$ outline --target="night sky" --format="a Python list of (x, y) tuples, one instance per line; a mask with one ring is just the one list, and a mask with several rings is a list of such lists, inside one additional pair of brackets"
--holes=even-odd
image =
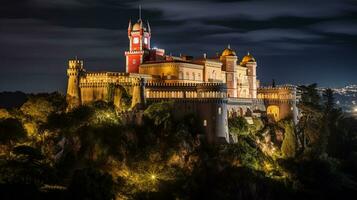
[(279, 83), (306, 84), (316, 82), (321, 86), (335, 87), (350, 84), (357, 84), (357, 0), (263, 0), (225, 1), (219, 0), (203, 1), (167, 0), (154, 1), (96, 0), (0, 0), (0, 91), (48, 92), (57, 90), (65, 93), (67, 59), (77, 56), (85, 60), (85, 68), (89, 71), (124, 71), (125, 67), (124, 51), (128, 48), (127, 28), (129, 19), (136, 21), (138, 17), (138, 5), (141, 3), (143, 19), (149, 20), (152, 30), (152, 45), (165, 49), (167, 54), (177, 55), (181, 53), (186, 55), (201, 56), (204, 52), (211, 56), (222, 51), (229, 43), (241, 59), (249, 50), (258, 61), (258, 77), (262, 83), (270, 83), (273, 78)]

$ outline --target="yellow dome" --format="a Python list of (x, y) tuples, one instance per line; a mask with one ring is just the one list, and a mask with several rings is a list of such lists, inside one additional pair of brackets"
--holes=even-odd
[(221, 55), (222, 56), (236, 56), (236, 52), (233, 50), (229, 48), (231, 47), (226, 47), (228, 48), (224, 49)]
[(242, 62), (242, 63), (246, 64), (244, 63), (251, 62), (256, 62), (255, 58), (248, 52), (248, 54), (247, 55), (243, 57)]
[(138, 31), (142, 28), (140, 28), (140, 23), (135, 23), (133, 26), (132, 30), (134, 31)]

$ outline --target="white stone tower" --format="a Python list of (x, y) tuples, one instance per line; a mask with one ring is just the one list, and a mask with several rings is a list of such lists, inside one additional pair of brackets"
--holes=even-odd
[(228, 45), (228, 46), (222, 53), (220, 59), (222, 61), (223, 65), (223, 70), (226, 71), (226, 76), (227, 92), (227, 96), (230, 97), (237, 97), (237, 61), (238, 59), (236, 55), (235, 51), (230, 48), (230, 45)]
[(242, 60), (241, 65), (247, 67), (247, 72), (249, 87), (249, 97), (252, 98), (257, 98), (257, 80), (256, 71), (257, 63), (254, 57), (248, 52), (246, 56), (244, 56)]

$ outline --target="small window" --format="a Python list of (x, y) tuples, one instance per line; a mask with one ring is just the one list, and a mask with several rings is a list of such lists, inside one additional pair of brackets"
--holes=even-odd
[(148, 44), (148, 38), (145, 37), (144, 40), (144, 44)]
[(179, 78), (180, 80), (183, 79), (183, 72), (179, 72)]
[(136, 59), (133, 59), (132, 63), (135, 64), (136, 64)]
[(218, 109), (218, 113), (220, 116), (222, 112), (222, 108), (220, 106)]
[(133, 42), (134, 44), (138, 44), (139, 42), (139, 38), (138, 37), (134, 37)]
[(206, 128), (207, 124), (207, 120), (203, 120), (203, 126), (205, 126)]

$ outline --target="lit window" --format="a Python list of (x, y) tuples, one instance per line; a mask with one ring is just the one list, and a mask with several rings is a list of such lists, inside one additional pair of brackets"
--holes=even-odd
[(144, 38), (144, 44), (148, 44), (148, 38)]
[(134, 37), (133, 42), (134, 44), (138, 44), (139, 42), (139, 38), (138, 37)]
[(132, 63), (135, 64), (136, 64), (136, 59), (133, 59)]
[(203, 126), (207, 126), (207, 120), (203, 120)]
[(218, 114), (221, 115), (222, 110), (220, 106), (218, 109)]

